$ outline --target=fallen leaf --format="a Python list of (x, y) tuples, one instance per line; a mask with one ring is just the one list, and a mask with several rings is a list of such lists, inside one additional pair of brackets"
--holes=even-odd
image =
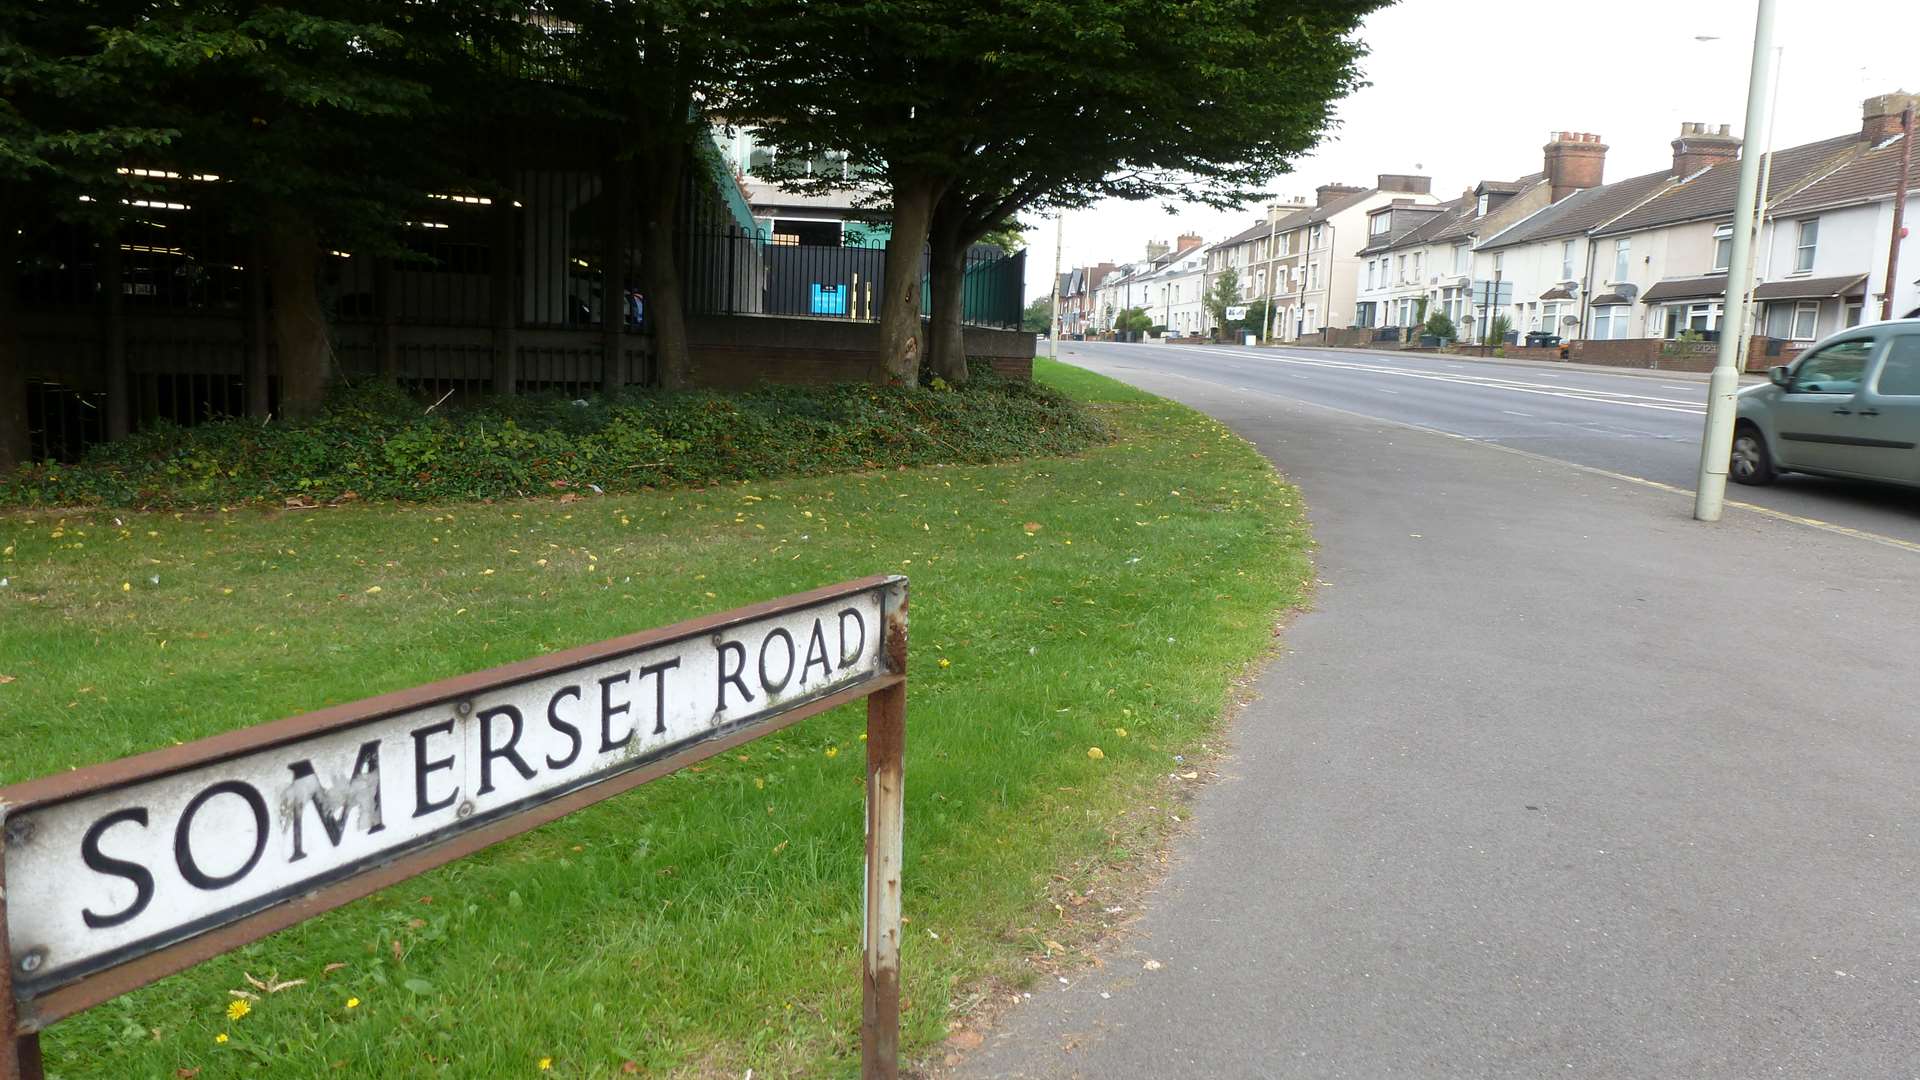
[(200, 1074), (199, 1068), (191, 1068), (183, 1067), (176, 1070), (174, 1074), (180, 1080), (192, 1080)]
[(345, 968), (349, 965), (345, 962), (333, 962), (324, 966), (323, 970), (323, 974), (329, 974), (335, 971)]
[(1050, 939), (1043, 941), (1043, 945), (1052, 952), (1063, 953), (1066, 951), (1066, 947), (1058, 942)]
[(984, 1041), (983, 1035), (970, 1029), (964, 1029), (953, 1032), (946, 1040), (946, 1044), (958, 1050), (970, 1050), (975, 1049), (982, 1045)]
[(2, 685), (16, 681), (16, 676), (0, 674), (0, 685)]
[(1143, 965), (1144, 970), (1151, 971), (1156, 971), (1161, 969), (1163, 965), (1158, 960), (1148, 959)]

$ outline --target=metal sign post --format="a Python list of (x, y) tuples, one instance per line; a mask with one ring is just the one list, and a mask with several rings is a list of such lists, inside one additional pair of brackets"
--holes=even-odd
[(42, 1080), (38, 1032), (65, 1017), (841, 704), (868, 698), (868, 832), (862, 1032), (864, 1077), (897, 1077), (907, 582), (895, 575), (850, 582), (0, 789), (0, 1080)]

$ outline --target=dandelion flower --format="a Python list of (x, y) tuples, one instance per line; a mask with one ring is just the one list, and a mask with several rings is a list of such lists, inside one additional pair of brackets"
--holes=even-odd
[(238, 1021), (251, 1012), (251, 1007), (245, 999), (235, 999), (229, 1003), (226, 1009), (226, 1016), (231, 1021)]
[(537, 1068), (542, 1071), (549, 1071), (552, 1067), (552, 1059), (549, 1057), (542, 1057), (537, 1064)]
[(825, 757), (832, 758), (837, 756), (839, 752), (839, 748), (836, 746), (829, 746), (825, 751)]
[(215, 1035), (215, 1042), (219, 1044), (224, 1044), (229, 1041), (229, 1037), (227, 1033), (222, 1032)]
[(349, 997), (345, 1003), (345, 1008), (350, 1009), (357, 1008), (360, 1004), (360, 1000), (356, 997)]
[(939, 668), (945, 669), (950, 667), (950, 660), (944, 657), (940, 657), (937, 663)]

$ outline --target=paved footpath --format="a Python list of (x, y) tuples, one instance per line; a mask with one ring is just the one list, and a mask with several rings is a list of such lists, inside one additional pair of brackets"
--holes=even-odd
[(1190, 378), (1128, 369), (1128, 381), (1206, 410), (1254, 441), (1305, 493), (1319, 544), (1320, 590), (1234, 727), (1224, 779), (1202, 794), (1169, 876), (1101, 967), (1012, 1011), (959, 1073), (974, 1077), (1200, 1078), (1920, 1077), (1920, 553), (1737, 510), (1716, 527), (1692, 523), (1688, 498), (1488, 446)]

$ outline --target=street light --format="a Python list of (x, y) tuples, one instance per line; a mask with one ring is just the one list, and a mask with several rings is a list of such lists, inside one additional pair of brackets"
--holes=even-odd
[[(1695, 520), (1718, 521), (1723, 511), (1739, 377), (1738, 365), (1752, 279), (1753, 224), (1761, 154), (1748, 152), (1741, 155), (1726, 296), (1715, 366), (1711, 375), (1694, 510)], [(1757, 0), (1755, 28), (1743, 138), (1748, 145), (1768, 125), (1768, 88), (1772, 66), (1772, 29), (1775, 0)], [(1724, 331), (1730, 326), (1737, 332), (1730, 335)]]

